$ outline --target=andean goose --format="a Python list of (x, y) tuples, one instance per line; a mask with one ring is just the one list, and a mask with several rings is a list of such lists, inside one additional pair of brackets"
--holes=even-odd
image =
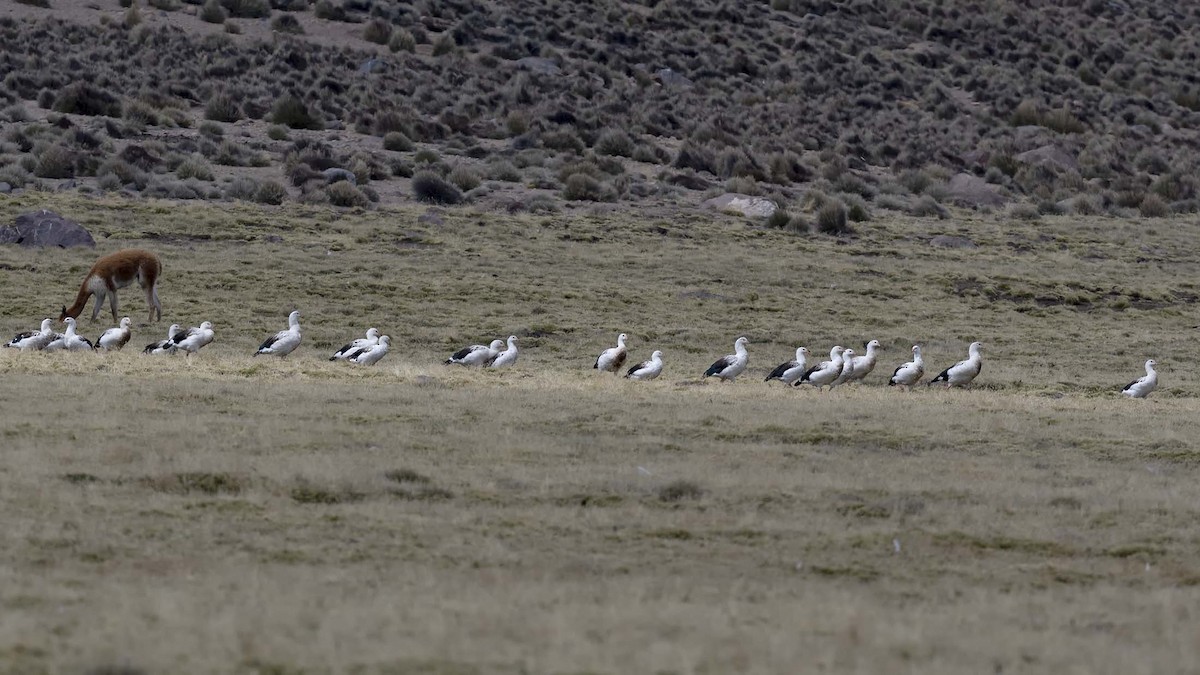
[(734, 343), (735, 354), (724, 356), (713, 363), (704, 373), (704, 377), (716, 376), (724, 382), (734, 381), (746, 368), (748, 364), (748, 354), (747, 349), (748, 341), (747, 337), (739, 337)]
[(919, 344), (912, 346), (913, 360), (897, 367), (889, 381), (889, 386), (893, 386), (898, 385), (906, 387), (910, 387), (918, 382), (924, 374), (924, 363)]
[(855, 371), (855, 362), (854, 358), (855, 352), (851, 349), (847, 348), (841, 353), (842, 361), (841, 373), (829, 384), (830, 390), (836, 386), (843, 384), (851, 380)]
[(45, 351), (71, 350), (69, 351), (89, 351), (94, 349), (92, 342), (81, 336), (76, 333), (76, 320), (70, 316), (63, 320), (67, 327), (66, 333), (56, 338), (45, 347)]
[(822, 362), (806, 371), (792, 386), (799, 386), (803, 383), (807, 382), (817, 387), (818, 389), (835, 381), (841, 375), (844, 348), (840, 346), (834, 346), (830, 352), (830, 360)]
[(657, 350), (652, 353), (650, 360), (642, 362), (629, 368), (624, 378), (636, 380), (651, 380), (656, 378), (661, 374), (663, 367), (662, 352)]
[(301, 330), (299, 322), (300, 311), (293, 311), (288, 316), (289, 327), (266, 339), (260, 346), (253, 356), (265, 354), (285, 357), (298, 347), (302, 339)]
[(1158, 378), (1155, 368), (1157, 364), (1156, 360), (1150, 359), (1145, 362), (1145, 366), (1146, 374), (1137, 380), (1130, 383), (1123, 388), (1122, 393), (1132, 398), (1144, 398), (1157, 388)]
[(388, 352), (390, 348), (390, 336), (384, 335), (378, 339), (377, 344), (357, 350), (350, 355), (347, 360), (360, 365), (373, 365), (385, 356)]
[(103, 349), (107, 351), (114, 351), (122, 349), (131, 339), (131, 321), (129, 317), (122, 317), (119, 327), (111, 328), (105, 331), (97, 341), (97, 349)]
[(617, 342), (617, 346), (603, 351), (597, 358), (594, 365), (594, 369), (610, 372), (617, 374), (627, 360), (627, 351), (626, 347), (627, 335), (622, 332), (618, 337)]
[(507, 340), (507, 348), (488, 364), (489, 367), (496, 368), (506, 367), (515, 363), (518, 357), (518, 340), (517, 336), (510, 335)]
[(4, 347), (15, 348), (22, 350), (39, 350), (44, 349), (47, 345), (59, 336), (51, 330), (52, 319), (47, 318), (42, 321), (40, 330), (23, 332), (15, 336), (10, 342), (5, 344)]
[(968, 359), (959, 362), (943, 371), (927, 384), (931, 385), (935, 383), (945, 382), (947, 388), (969, 385), (980, 373), (982, 368), (982, 359), (980, 351), (983, 344), (974, 341), (969, 347), (969, 354)]
[(197, 327), (191, 327), (184, 331), (178, 332), (172, 340), (171, 350), (181, 350), (190, 355), (198, 351), (203, 347), (212, 342), (215, 336), (212, 322), (204, 321)]
[(778, 380), (788, 385), (793, 384), (802, 377), (806, 369), (806, 363), (809, 352), (806, 347), (803, 346), (796, 349), (794, 360), (785, 362), (776, 367), (765, 379), (764, 381)]
[(174, 353), (174, 337), (179, 334), (181, 327), (179, 324), (172, 324), (169, 328), (168, 333), (168, 337), (164, 340), (149, 344), (144, 348), (143, 353), (155, 355), (162, 354)]
[(501, 340), (494, 340), (488, 345), (477, 344), (465, 347), (457, 351), (443, 363), (446, 365), (457, 364), (467, 366), (486, 366), (491, 364), (505, 348), (505, 342)]
[(866, 351), (864, 355), (855, 356), (853, 360), (853, 371), (845, 382), (855, 382), (860, 381), (866, 377), (875, 367), (877, 362), (877, 350), (880, 349), (880, 343), (873, 339), (866, 344)]
[(380, 341), (378, 328), (371, 327), (366, 332), (366, 338), (358, 338), (347, 344), (335, 352), (329, 359), (330, 361), (343, 360), (347, 360), (352, 353), (375, 346)]

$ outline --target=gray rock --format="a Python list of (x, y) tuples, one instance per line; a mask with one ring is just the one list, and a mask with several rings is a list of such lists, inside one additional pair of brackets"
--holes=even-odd
[(0, 228), (0, 244), (18, 244), (24, 247), (49, 247), (54, 246), (62, 248), (80, 246), (95, 247), (95, 241), (89, 232), (77, 223), (66, 219), (52, 211), (42, 210), (19, 215), (15, 220), (14, 224)]
[(1016, 155), (1015, 159), (1026, 164), (1038, 166), (1047, 166), (1074, 171), (1078, 171), (1078, 161), (1076, 157), (1054, 145), (1044, 145), (1037, 148)]
[(734, 212), (746, 216), (767, 218), (774, 214), (778, 207), (773, 201), (762, 197), (757, 197), (734, 193), (727, 193), (702, 202), (702, 207), (723, 212)]
[(518, 68), (545, 75), (560, 75), (561, 69), (553, 60), (545, 58), (532, 56), (522, 58), (517, 60), (516, 64)]
[(13, 190), (12, 185), (6, 182), (0, 181), (0, 194), (8, 194)]
[(946, 186), (946, 199), (960, 205), (974, 208), (982, 206), (999, 206), (1009, 201), (993, 187), (981, 178), (967, 173), (960, 173), (953, 176)]
[(374, 71), (381, 68), (384, 64), (378, 59), (374, 58), (370, 58), (362, 63), (358, 68), (358, 72), (364, 74), (369, 74)]
[(325, 169), (321, 172), (328, 185), (340, 181), (346, 181), (353, 185), (357, 185), (357, 181), (355, 175), (350, 171), (345, 169), (333, 167)]
[(966, 237), (947, 235), (939, 235), (934, 237), (930, 241), (930, 245), (936, 247), (962, 249), (971, 249), (978, 247), (973, 241)]
[(669, 68), (664, 68), (657, 71), (656, 74), (662, 84), (669, 87), (689, 87), (693, 84), (691, 80), (685, 76), (676, 72)]

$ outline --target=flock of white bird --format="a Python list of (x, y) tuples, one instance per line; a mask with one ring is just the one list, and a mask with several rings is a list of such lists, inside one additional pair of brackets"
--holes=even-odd
[[(795, 358), (780, 364), (766, 376), (765, 381), (777, 380), (792, 386), (811, 385), (820, 390), (863, 380), (876, 368), (880, 342), (872, 340), (867, 342), (863, 353), (838, 345), (829, 350), (830, 359), (808, 366), (809, 350), (803, 346), (796, 349)], [(53, 332), (50, 319), (43, 320), (39, 330), (20, 333), (4, 346), (22, 350), (67, 351), (120, 350), (131, 340), (131, 320), (127, 317), (121, 319), (119, 326), (106, 330), (94, 343), (76, 333), (76, 319), (67, 317), (65, 333)], [(508, 336), (507, 342), (497, 339), (487, 345), (477, 344), (465, 347), (452, 354), (444, 364), (494, 368), (510, 367), (518, 359), (518, 336)], [(177, 324), (170, 325), (166, 339), (146, 346), (142, 352), (152, 355), (184, 353), (190, 356), (212, 342), (215, 336), (212, 323), (205, 321), (198, 326), (184, 329)], [(371, 365), (381, 360), (390, 350), (390, 337), (371, 327), (364, 337), (356, 339), (336, 351), (329, 360)], [(943, 384), (948, 388), (969, 386), (982, 371), (982, 343), (974, 342), (968, 346), (968, 357), (942, 371), (927, 384)], [(252, 355), (288, 356), (301, 344), (300, 311), (292, 311), (288, 318), (288, 328), (268, 337)], [(703, 373), (730, 383), (746, 371), (749, 361), (747, 337), (739, 337), (734, 344), (734, 353), (718, 359)], [(919, 383), (926, 373), (920, 345), (913, 345), (912, 360), (897, 366), (888, 381), (889, 386), (911, 387)], [(628, 360), (627, 334), (620, 333), (616, 346), (605, 350), (596, 358), (593, 369), (618, 375)], [(664, 369), (663, 352), (655, 350), (649, 359), (628, 367), (623, 377), (633, 380), (652, 380), (660, 376)], [(1145, 375), (1125, 386), (1121, 393), (1132, 398), (1144, 398), (1157, 388), (1156, 360), (1145, 361)]]

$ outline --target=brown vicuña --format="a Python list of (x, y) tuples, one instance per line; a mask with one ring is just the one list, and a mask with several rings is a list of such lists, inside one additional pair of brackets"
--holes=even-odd
[(126, 249), (101, 257), (92, 267), (82, 283), (76, 299), (70, 307), (63, 307), (59, 322), (68, 317), (77, 318), (83, 310), (92, 294), (97, 296), (91, 319), (96, 320), (106, 297), (109, 299), (114, 321), (117, 321), (118, 309), (117, 289), (125, 287), (136, 281), (145, 293), (149, 309), (149, 322), (161, 318), (161, 304), (157, 295), (156, 285), (161, 271), (161, 263), (155, 254), (141, 249)]

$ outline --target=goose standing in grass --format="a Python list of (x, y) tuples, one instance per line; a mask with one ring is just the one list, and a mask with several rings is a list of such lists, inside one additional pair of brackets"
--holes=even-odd
[(149, 344), (144, 349), (142, 353), (156, 355), (174, 353), (174, 339), (179, 333), (182, 327), (178, 324), (172, 324), (169, 328), (168, 333), (168, 337), (164, 340)]
[(118, 327), (107, 329), (100, 337), (97, 341), (96, 348), (108, 351), (116, 351), (121, 349), (131, 340), (131, 321), (129, 317), (123, 317)]
[(56, 351), (60, 350), (79, 351), (90, 351), (94, 349), (92, 342), (81, 336), (76, 333), (76, 320), (70, 316), (63, 320), (67, 327), (66, 332), (48, 344), (45, 348), (46, 351)]
[(1150, 359), (1145, 362), (1145, 368), (1146, 374), (1140, 378), (1126, 385), (1122, 390), (1122, 394), (1134, 398), (1145, 398), (1157, 388), (1158, 378), (1156, 370), (1157, 363), (1155, 359)]
[(834, 346), (830, 352), (830, 360), (822, 362), (806, 371), (792, 386), (799, 386), (803, 383), (808, 382), (819, 389), (823, 386), (833, 383), (841, 374), (844, 348), (840, 346)]
[(663, 367), (662, 352), (657, 350), (652, 353), (650, 360), (642, 362), (629, 368), (624, 378), (635, 380), (652, 380), (656, 378), (661, 374)]
[(457, 351), (443, 363), (447, 365), (456, 364), (467, 366), (478, 366), (482, 367), (490, 365), (505, 348), (505, 342), (501, 340), (494, 340), (488, 345), (477, 344), (465, 347)]
[(373, 365), (385, 356), (388, 352), (390, 348), (390, 337), (386, 335), (378, 338), (378, 342), (374, 345), (357, 350), (351, 355), (347, 357), (347, 360), (360, 365)]
[(616, 347), (610, 348), (603, 351), (597, 358), (593, 368), (603, 372), (610, 372), (616, 375), (625, 363), (628, 355), (626, 347), (627, 336), (624, 332), (618, 335)]
[(285, 357), (297, 348), (301, 342), (302, 338), (299, 320), (300, 311), (293, 311), (288, 316), (289, 327), (266, 339), (260, 346), (253, 356), (262, 355), (274, 355)]
[(366, 332), (366, 338), (358, 338), (347, 344), (335, 352), (329, 359), (330, 361), (345, 360), (349, 359), (351, 354), (360, 350), (368, 349), (378, 344), (380, 340), (378, 329), (371, 327)]
[(907, 388), (915, 384), (920, 380), (924, 373), (924, 364), (920, 346), (915, 344), (912, 348), (913, 360), (897, 367), (889, 381), (889, 386), (894, 386), (899, 385)]
[(748, 341), (747, 337), (739, 337), (734, 344), (735, 354), (727, 355), (714, 362), (704, 373), (704, 377), (716, 376), (724, 382), (734, 381), (746, 368), (748, 364), (748, 353), (747, 349)]
[(863, 380), (875, 367), (877, 363), (877, 352), (881, 347), (878, 340), (871, 340), (866, 345), (866, 350), (865, 355), (855, 356), (853, 360), (853, 370), (849, 377), (844, 381), (848, 382), (855, 382)]
[(47, 318), (42, 321), (41, 326), (39, 331), (29, 331), (20, 333), (13, 338), (10, 342), (5, 344), (4, 347), (15, 348), (23, 351), (28, 350), (41, 350), (60, 336), (51, 330), (52, 320)]
[(180, 350), (190, 355), (197, 352), (203, 347), (211, 343), (215, 336), (212, 322), (204, 321), (198, 327), (194, 327), (176, 333), (170, 346), (171, 351)]
[(974, 342), (969, 345), (969, 355), (967, 359), (959, 362), (943, 371), (929, 382), (927, 386), (936, 383), (945, 382), (947, 388), (958, 386), (968, 386), (980, 373), (982, 368), (981, 343)]
[(795, 353), (795, 359), (783, 363), (778, 366), (766, 377), (764, 381), (778, 380), (788, 385), (792, 385), (804, 375), (806, 368), (806, 363), (809, 352), (806, 347), (798, 347)]
[(510, 335), (507, 339), (507, 348), (493, 359), (488, 365), (488, 367), (497, 368), (506, 367), (510, 366), (516, 362), (518, 357), (518, 340), (517, 336)]
[(854, 361), (855, 352), (851, 349), (847, 348), (841, 353), (842, 361), (842, 366), (839, 374), (829, 385), (830, 390), (836, 386), (850, 381), (853, 376), (855, 369), (855, 359)]

